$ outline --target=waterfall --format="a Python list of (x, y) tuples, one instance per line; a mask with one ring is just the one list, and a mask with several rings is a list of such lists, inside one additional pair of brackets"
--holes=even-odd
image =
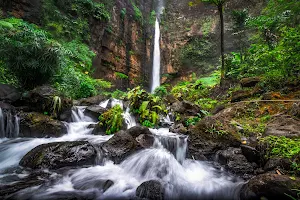
[(0, 138), (5, 138), (3, 137), (12, 138), (18, 137), (19, 133), (19, 118), (17, 115), (13, 115), (10, 111), (4, 112), (1, 107), (0, 110)]
[(130, 109), (131, 108), (127, 107), (125, 112), (123, 113), (123, 117), (125, 122), (127, 126), (127, 129), (131, 129), (130, 128), (135, 126), (137, 125), (134, 117), (131, 113), (130, 115)]
[(152, 77), (152, 81), (151, 92), (153, 93), (155, 89), (155, 88), (160, 86), (160, 31), (159, 22), (157, 18), (156, 17), (155, 28), (155, 39), (154, 44), (153, 61), (153, 66)]

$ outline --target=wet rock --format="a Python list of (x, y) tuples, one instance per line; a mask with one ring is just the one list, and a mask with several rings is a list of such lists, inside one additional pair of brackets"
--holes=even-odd
[(300, 179), (298, 178), (293, 179), (288, 176), (284, 175), (270, 174), (263, 174), (257, 176), (253, 178), (246, 184), (242, 187), (240, 195), (240, 199), (243, 200), (259, 200), (263, 198), (272, 200), (270, 199), (290, 200), (292, 196), (296, 199), (300, 196), (297, 196), (297, 191), (291, 189), (299, 189), (300, 187)]
[(21, 95), (19, 91), (14, 87), (10, 85), (5, 84), (1, 84), (0, 82), (0, 101), (3, 101), (8, 103), (12, 103), (20, 99), (21, 97)]
[(176, 102), (177, 100), (173, 95), (169, 94), (166, 96), (166, 101), (170, 104), (172, 104)]
[(20, 132), (19, 136), (22, 137), (59, 137), (65, 134), (67, 134), (67, 127), (61, 121), (55, 120), (49, 116), (40, 113), (32, 112), (30, 113), (20, 113)]
[(241, 149), (243, 154), (247, 159), (250, 163), (251, 162), (259, 163), (260, 159), (260, 156), (258, 151), (254, 148), (250, 146), (246, 145), (241, 145)]
[(90, 98), (85, 98), (78, 100), (78, 103), (77, 101), (76, 105), (87, 106), (95, 105), (99, 105), (100, 103), (101, 102), (107, 99), (107, 97), (103, 95), (96, 95), (98, 96), (88, 97)]
[[(206, 117), (199, 122), (195, 127), (190, 130), (188, 141), (189, 141), (188, 152), (189, 157), (192, 158), (203, 157), (203, 154), (207, 159), (212, 159), (215, 154), (218, 150), (223, 150), (229, 147), (239, 147), (241, 143), (240, 136), (236, 131), (235, 127), (228, 122), (224, 121), (222, 127), (217, 127), (222, 121), (221, 120), (226, 120), (226, 118), (222, 116), (219, 120), (217, 116), (212, 117)], [(225, 125), (226, 122), (226, 127)]]
[(174, 133), (187, 134), (188, 131), (186, 127), (183, 127), (185, 126), (181, 123), (179, 124), (174, 124), (170, 127), (169, 131)]
[(21, 160), (20, 163), (21, 166), (33, 169), (45, 169), (43, 168), (52, 169), (58, 169), (64, 167), (73, 166), (90, 165), (94, 164), (96, 156), (96, 151), (94, 147), (88, 142), (84, 141), (75, 141), (73, 142), (58, 142), (39, 145), (26, 154)]
[(101, 126), (98, 124), (100, 123), (93, 125), (89, 125), (88, 129), (89, 128), (93, 128), (92, 134), (95, 135), (105, 135), (105, 129)]
[(283, 136), (290, 138), (299, 138), (300, 136), (300, 120), (298, 119), (293, 118), (290, 116), (286, 115), (282, 115), (276, 117), (269, 122), (266, 128), (265, 135), (267, 136), (269, 135), (280, 136), (278, 137)]
[(105, 181), (105, 182), (103, 186), (103, 192), (107, 191), (110, 187), (114, 185), (114, 182), (110, 180), (109, 180)]
[(184, 114), (192, 116), (197, 115), (197, 113), (199, 113), (201, 109), (200, 107), (188, 101), (184, 101), (186, 100), (182, 101), (177, 101), (171, 105), (171, 110), (174, 112), (181, 113), (179, 114)]
[(136, 189), (136, 196), (140, 198), (148, 199), (149, 200), (163, 200), (164, 198), (164, 190), (160, 182), (154, 180), (150, 180), (143, 183)]
[(270, 171), (275, 169), (279, 169), (290, 170), (291, 162), (289, 159), (281, 158), (270, 158), (266, 163), (264, 166), (264, 171)]
[(127, 130), (126, 132), (129, 134), (134, 138), (135, 138), (142, 134), (145, 135), (152, 135), (152, 134), (148, 128), (140, 126), (136, 126), (134, 127), (133, 127)]
[(136, 139), (136, 140), (141, 146), (145, 148), (149, 148), (152, 147), (155, 140), (154, 136), (149, 134), (143, 134), (139, 135)]
[(240, 83), (242, 87), (252, 87), (256, 86), (256, 84), (260, 82), (260, 78), (258, 77), (250, 77), (248, 78), (244, 78), (240, 80)]
[(92, 106), (88, 106), (85, 110), (85, 112), (91, 115), (95, 118), (97, 118), (102, 114), (107, 111), (107, 109), (102, 107), (98, 105), (90, 105)]
[(242, 175), (247, 174), (252, 174), (254, 170), (252, 164), (247, 161), (246, 157), (242, 154), (242, 150), (239, 148), (234, 148), (230, 147), (226, 150), (218, 151), (217, 153), (218, 161), (222, 164), (233, 173)]
[(12, 184), (6, 185), (1, 185), (0, 188), (0, 199), (18, 199), (18, 198), (13, 196), (13, 194), (17, 192), (26, 188), (28, 188), (40, 185), (44, 183), (49, 177), (52, 174), (49, 174), (45, 172), (38, 171), (32, 173), (28, 176), (26, 178), (22, 179), (19, 181)]
[(101, 149), (103, 153), (107, 158), (111, 159), (114, 163), (118, 164), (122, 162), (126, 157), (139, 150), (142, 148), (138, 142), (129, 134), (124, 131), (118, 131), (114, 136), (104, 143), (102, 144)]
[[(51, 114), (56, 117), (59, 117), (59, 115), (67, 110), (71, 110), (73, 103), (71, 99), (60, 96), (59, 92), (55, 89), (50, 86), (46, 85), (35, 88), (24, 95), (22, 99), (22, 103), (30, 108), (30, 111), (40, 112), (42, 113), (46, 112), (49, 114)], [(58, 109), (59, 105), (58, 106), (59, 103), (57, 103), (57, 107), (55, 111), (53, 110), (54, 100), (55, 97), (59, 97), (60, 105), (60, 109)]]

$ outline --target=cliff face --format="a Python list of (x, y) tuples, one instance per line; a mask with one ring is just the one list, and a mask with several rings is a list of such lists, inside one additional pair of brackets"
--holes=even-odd
[[(151, 67), (152, 29), (148, 26), (148, 21), (152, 8), (152, 0), (147, 0), (139, 1), (139, 4), (134, 5), (131, 0), (118, 0), (113, 8), (111, 20), (104, 30), (102, 24), (92, 24), (92, 39), (91, 46), (97, 51), (97, 56), (94, 61), (94, 65), (96, 69), (94, 76), (96, 78), (103, 78), (111, 81), (115, 84), (117, 88), (124, 89), (140, 84), (144, 85), (145, 87), (149, 87), (149, 79), (151, 72)], [(143, 14), (143, 19), (136, 17), (138, 17), (134, 6), (137, 6)]]
[[(219, 63), (220, 51), (220, 32), (219, 15), (216, 7), (206, 3), (202, 3), (192, 6), (190, 4), (191, 0), (168, 0), (161, 24), (162, 28), (162, 40), (161, 44), (162, 48), (163, 66), (162, 72), (163, 76), (163, 81), (169, 82), (189, 79), (194, 71), (197, 75), (205, 74), (215, 69), (215, 67)], [(239, 38), (233, 34), (233, 20), (231, 16), (231, 10), (238, 10), (247, 9), (250, 15), (257, 15), (262, 9), (264, 1), (254, 0), (230, 0), (225, 6), (224, 12), (225, 28), (225, 52), (237, 51), (238, 49)]]

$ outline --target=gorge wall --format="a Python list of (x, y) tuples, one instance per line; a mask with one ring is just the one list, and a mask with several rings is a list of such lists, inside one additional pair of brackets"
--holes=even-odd
[[(124, 89), (138, 85), (142, 85), (146, 88), (150, 87), (152, 68), (152, 53), (153, 47), (155, 15), (153, 12), (156, 0), (113, 0), (109, 1), (112, 5), (110, 9), (111, 17), (109, 22), (103, 22), (91, 17), (89, 20), (90, 32), (90, 40), (87, 42), (96, 54), (93, 64), (95, 69), (93, 77), (111, 81), (118, 89)], [(161, 46), (162, 68), (161, 66), (162, 82), (170, 83), (191, 78), (191, 73), (196, 73), (197, 75), (206, 74), (214, 70), (219, 62), (219, 16), (216, 8), (212, 5), (200, 3), (194, 6), (191, 6), (190, 0), (167, 0), (165, 10), (161, 18)], [(0, 6), (4, 15), (22, 18), (38, 25), (42, 25), (42, 4), (47, 0), (0, 0)], [(227, 10), (241, 9), (248, 8), (250, 14), (254, 15), (260, 12), (264, 1), (254, 0), (232, 0), (227, 3), (225, 8), (225, 51), (228, 52), (237, 50), (238, 37), (233, 34), (231, 14), (226, 11)], [(105, 2), (108, 0), (95, 0), (98, 2)]]

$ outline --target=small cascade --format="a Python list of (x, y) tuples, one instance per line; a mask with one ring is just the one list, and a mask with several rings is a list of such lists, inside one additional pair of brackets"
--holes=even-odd
[(100, 102), (99, 106), (101, 106), (103, 108), (107, 108), (108, 104), (110, 100), (109, 98), (108, 100), (107, 100)]
[(114, 99), (114, 97), (111, 101), (111, 107), (113, 107), (117, 105), (121, 105), (120, 106), (123, 110), (124, 105), (123, 107), (123, 101), (118, 99)]
[(184, 135), (180, 135), (173, 133), (169, 132), (169, 129), (167, 128), (163, 128), (159, 129), (153, 129), (150, 131), (158, 137), (155, 140), (154, 147), (157, 148), (167, 149), (168, 151), (172, 153), (178, 162), (181, 163), (185, 160), (186, 156), (187, 146), (187, 141), (188, 137)]
[(72, 109), (72, 114), (71, 116), (72, 122), (93, 122), (94, 120), (94, 119), (86, 115), (85, 114), (84, 112), (87, 107), (85, 106), (74, 106)]
[(153, 61), (153, 66), (152, 77), (152, 81), (151, 92), (153, 93), (155, 89), (155, 88), (160, 86), (160, 61), (161, 63), (160, 56), (160, 31), (159, 22), (157, 18), (156, 17), (155, 28), (155, 37), (154, 44)]
[(123, 117), (127, 126), (127, 129), (131, 129), (129, 128), (136, 126), (137, 124), (134, 117), (130, 112), (130, 108), (128, 107), (127, 106), (125, 113), (123, 113)]
[(20, 121), (18, 116), (13, 114), (10, 111), (4, 112), (1, 107), (0, 110), (0, 138), (5, 138), (3, 137), (10, 138), (14, 138), (18, 137), (19, 133), (19, 125)]

